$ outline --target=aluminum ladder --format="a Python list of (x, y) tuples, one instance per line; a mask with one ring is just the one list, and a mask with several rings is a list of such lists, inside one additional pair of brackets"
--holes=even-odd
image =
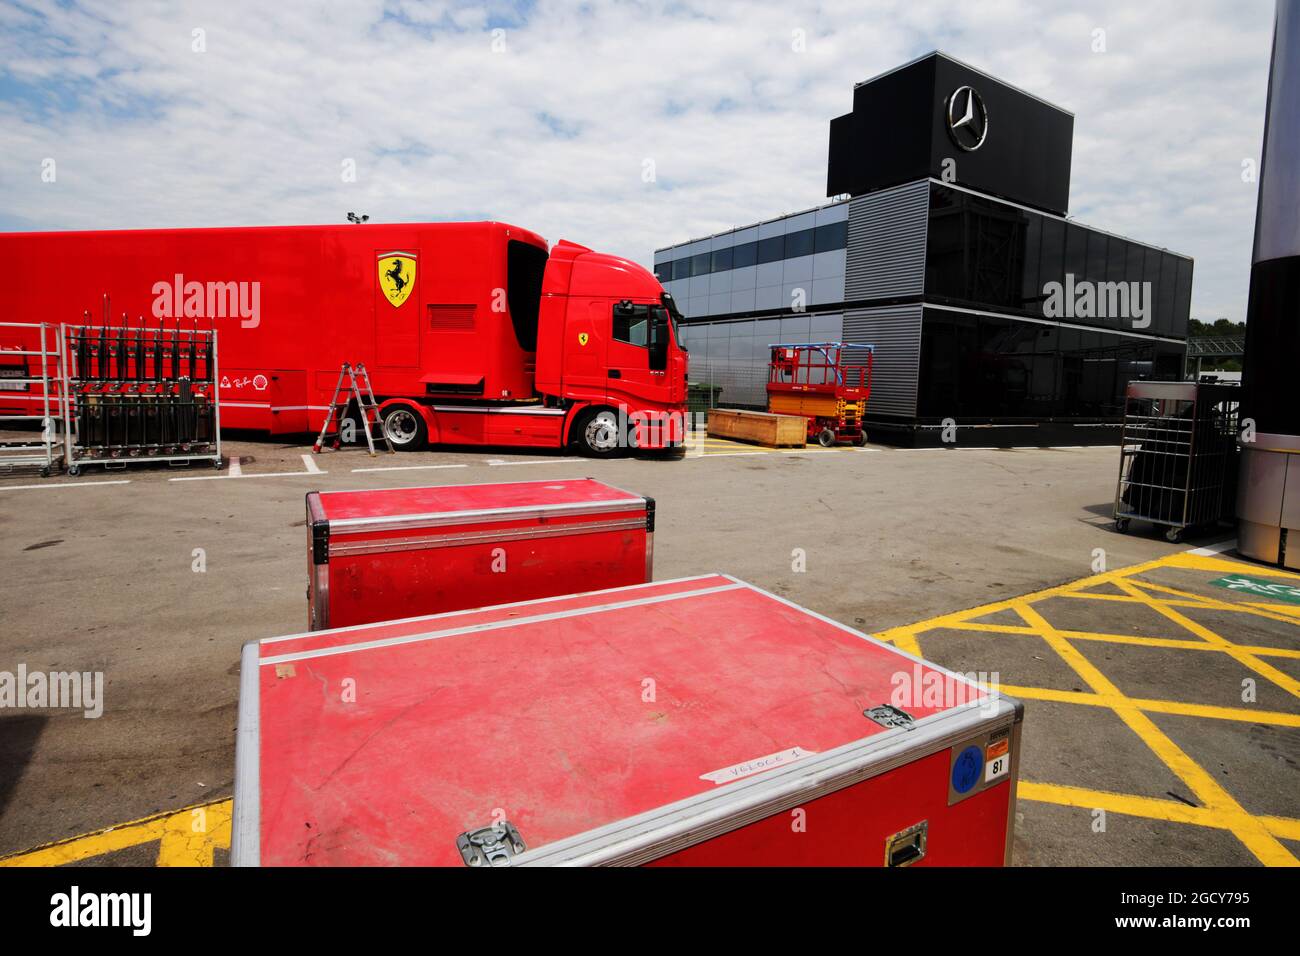
[[(380, 418), (378, 408), (365, 364), (343, 362), (327, 415), (319, 435), (313, 446), (313, 454), (320, 453), (327, 437), (331, 432), (331, 425), (337, 422), (331, 448), (337, 450), (342, 442), (343, 412), (354, 399), (360, 413), (370, 457), (377, 456), (372, 430), (373, 426), (380, 425), (380, 433), (389, 454), (395, 453)], [(345, 378), (349, 384), (345, 390)]]

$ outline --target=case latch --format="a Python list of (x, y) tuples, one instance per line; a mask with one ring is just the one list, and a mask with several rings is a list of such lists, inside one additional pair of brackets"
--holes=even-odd
[(902, 728), (909, 731), (914, 729), (914, 718), (905, 711), (891, 705), (885, 704), (863, 711), (865, 716), (882, 726), (888, 728)]
[(517, 829), (507, 821), (460, 834), (457, 838), (457, 847), (465, 864), (472, 867), (490, 866), (494, 867), (509, 866), (513, 857), (525, 851), (526, 847)]

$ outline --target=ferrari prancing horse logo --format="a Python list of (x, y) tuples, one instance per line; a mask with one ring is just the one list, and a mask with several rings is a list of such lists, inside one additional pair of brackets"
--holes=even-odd
[(588, 343), (589, 339), (588, 333), (584, 332), (580, 332), (578, 335), (578, 339), (580, 346), (584, 346)]
[(415, 283), (417, 262), (414, 256), (404, 253), (394, 253), (378, 256), (379, 283), (388, 301), (395, 307), (400, 307), (410, 295)]

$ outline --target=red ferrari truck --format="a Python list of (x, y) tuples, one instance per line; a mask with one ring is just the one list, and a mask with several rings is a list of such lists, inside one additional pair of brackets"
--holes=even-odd
[[(219, 332), (221, 425), (276, 434), (314, 431), (323, 423), (343, 362), (366, 364), (385, 429), (394, 448), (412, 450), (430, 443), (561, 448), (569, 445), (603, 457), (625, 447), (660, 448), (680, 442), (684, 427), (687, 359), (677, 334), (678, 309), (651, 273), (632, 261), (562, 240), (550, 249), (539, 234), (500, 222), (473, 222), (0, 234), (0, 314), (13, 321), (82, 324), (87, 311), (98, 325), (104, 295), (109, 295), (112, 321), (133, 328), (214, 328)], [(0, 413), (26, 413), (38, 387), (0, 390)], [(3, 349), (24, 350), (20, 334), (0, 342), (0, 374), (20, 378), (17, 355), (6, 362)]]

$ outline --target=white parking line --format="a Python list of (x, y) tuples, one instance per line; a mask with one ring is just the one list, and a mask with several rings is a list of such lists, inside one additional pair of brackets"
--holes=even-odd
[(301, 457), (308, 473), (323, 473), (316, 464), (312, 454), (302, 454)]
[(95, 486), (104, 485), (118, 485), (130, 483), (131, 479), (121, 479), (117, 480), (108, 480), (73, 482), (51, 483), (27, 485), (5, 486), (0, 485), (0, 491), (25, 490)]
[(455, 463), (451, 464), (418, 465), (400, 466), (379, 466), (351, 469), (352, 473), (399, 471), (465, 468), (469, 467), (468, 463)]
[(254, 474), (229, 474), (205, 476), (194, 476), (178, 477), (167, 479), (172, 482), (195, 481), (224, 480), (236, 478), (247, 479), (288, 477), (293, 476), (324, 475), (329, 472), (318, 470), (312, 471), (277, 472)]
[(1237, 539), (1234, 537), (1221, 542), (1207, 546), (1190, 549), (1188, 553), (1200, 556), (1215, 556), (1234, 549), (1237, 547)]
[(566, 463), (566, 459), (542, 460), (520, 460), (510, 461), (495, 459), (490, 459), (485, 463), (490, 466), (505, 466), (526, 465), (543, 464)]
[(243, 474), (239, 456), (230, 456), (228, 460), (227, 472), (230, 477), (239, 477)]

